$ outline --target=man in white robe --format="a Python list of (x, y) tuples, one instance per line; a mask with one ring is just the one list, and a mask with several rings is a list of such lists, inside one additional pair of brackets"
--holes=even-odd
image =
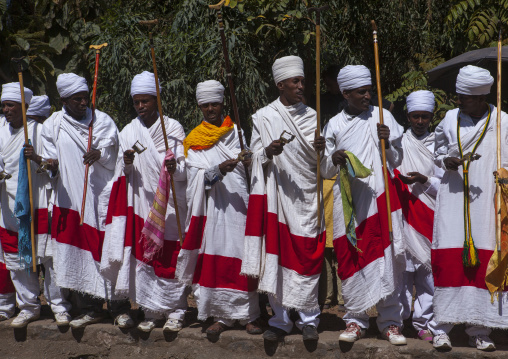
[[(126, 295), (144, 309), (146, 319), (137, 326), (139, 330), (149, 332), (158, 325), (163, 325), (163, 331), (179, 331), (182, 327), (187, 305), (186, 286), (175, 279), (176, 260), (180, 249), (175, 211), (175, 205), (171, 194), (166, 208), (164, 242), (162, 248), (149, 260), (145, 259), (145, 244), (141, 236), (143, 227), (157, 192), (159, 177), (166, 153), (164, 136), (157, 107), (157, 95), (154, 74), (146, 71), (133, 77), (131, 85), (131, 96), (138, 116), (119, 133), (120, 149), (109, 204), (101, 268), (101, 272), (114, 283), (116, 293)], [(166, 164), (167, 170), (173, 177), (179, 212), (181, 227), (184, 228), (187, 207), (185, 194), (187, 179), (183, 146), (185, 133), (180, 123), (164, 115), (165, 128), (169, 147), (175, 158)]]
[(269, 321), (270, 328), (264, 333), (264, 340), (278, 341), (291, 331), (294, 324), (289, 315), (289, 309), (295, 309), (299, 315), (296, 325), (302, 332), (304, 341), (318, 341), (317, 329), (319, 322), (318, 287), (325, 245), (324, 211), (321, 206), (321, 224), (317, 219), (317, 157), (324, 148), (324, 140), (317, 129), (316, 112), (302, 103), (305, 79), (302, 59), (296, 56), (286, 56), (275, 61), (272, 67), (274, 80), (279, 92), (279, 98), (267, 106), (259, 110), (252, 116), (253, 126), (251, 145), (253, 156), (251, 187), (247, 217), (245, 255), (241, 273), (259, 278), (259, 291), (266, 292), (274, 315)]
[(42, 125), (46, 119), (50, 116), (51, 110), (51, 105), (48, 96), (44, 95), (40, 96), (33, 96), (27, 111), (27, 118), (34, 120)]
[[(413, 285), (416, 289), (416, 294), (412, 319), (413, 326), (417, 332), (418, 338), (427, 341), (432, 341), (433, 336), (443, 332), (440, 327), (433, 319), (433, 309), (432, 302), (434, 291), (433, 280), (431, 268), (431, 248), (434, 217), (435, 200), (441, 179), (444, 171), (434, 164), (434, 152), (435, 134), (428, 131), (429, 126), (433, 118), (435, 99), (431, 91), (422, 90), (411, 93), (407, 98), (407, 117), (411, 126), (404, 134), (402, 139), (403, 159), (399, 169), (398, 177), (401, 181), (398, 186), (404, 222), (404, 230), (406, 249), (406, 267), (400, 298), (402, 305), (402, 317), (405, 321), (410, 318), (413, 299)], [(448, 343), (444, 342), (440, 345), (444, 348)]]
[(198, 319), (205, 320), (209, 317), (214, 317), (214, 323), (206, 331), (207, 337), (214, 342), (223, 331), (233, 326), (236, 321), (245, 326), (248, 334), (261, 334), (262, 330), (257, 322), (260, 313), (257, 290), (257, 280), (239, 274), (244, 256), (244, 238), (248, 198), (247, 183), (245, 169), (249, 164), (248, 160), (241, 162), (238, 158), (241, 151), (238, 129), (229, 116), (222, 116), (224, 93), (224, 87), (218, 81), (210, 80), (197, 84), (196, 99), (205, 119), (187, 137), (184, 142), (184, 147), (187, 158), (188, 183), (187, 194), (188, 208), (186, 237), (178, 258), (177, 275), (179, 280), (193, 287), (198, 309)]
[[(54, 201), (51, 234), (53, 245), (53, 254), (57, 286), (73, 290), (78, 297), (83, 314), (73, 320), (70, 324), (74, 329), (101, 321), (105, 317), (102, 310), (103, 300), (119, 299), (112, 293), (110, 283), (103, 278), (99, 271), (108, 200), (107, 183), (112, 179), (118, 154), (118, 133), (115, 123), (108, 115), (98, 110), (92, 116), (92, 111), (87, 107), (89, 100), (89, 90), (85, 79), (72, 73), (58, 75), (56, 84), (63, 106), (62, 110), (54, 113), (44, 123), (42, 131), (43, 153), (44, 159), (50, 161), (52, 176), (57, 177), (54, 183)], [(135, 324), (127, 313), (129, 306), (129, 301), (111, 301), (111, 308), (115, 320), (120, 327), (129, 327)], [(86, 163), (90, 166), (83, 224), (79, 225)], [(87, 151), (89, 127), (93, 117), (92, 150)]]
[[(47, 274), (45, 278), (45, 291), (46, 297), (55, 315), (57, 325), (61, 326), (68, 325), (71, 318), (68, 313), (71, 305), (64, 297), (60, 288), (55, 286), (55, 272), (53, 268), (51, 244), (48, 237), (48, 198), (49, 174), (45, 171), (38, 171), (41, 164), (42, 143), (41, 134), (42, 126), (32, 119), (27, 121), (28, 135), (31, 145), (25, 143), (21, 102), (21, 93), (19, 83), (9, 83), (2, 86), (2, 107), (8, 126), (4, 126), (0, 132), (0, 154), (2, 171), (12, 176), (1, 181), (0, 188), (1, 211), (0, 222), (0, 239), (2, 252), (0, 255), (10, 273), (13, 284), (16, 290), (18, 306), (21, 311), (10, 325), (15, 328), (21, 328), (40, 317), (39, 286), (38, 273), (32, 272), (32, 263), (44, 264)], [(31, 160), (32, 193), (34, 210), (36, 258), (32, 258), (31, 244), (28, 249), (22, 239), (23, 235), (20, 231), (20, 224), (15, 215), (15, 200), (18, 194), (18, 174), (20, 170), (20, 156), (22, 149), (25, 157)], [(28, 105), (32, 96), (32, 92), (25, 88), (25, 101)], [(24, 240), (30, 242), (30, 233)]]
[[(395, 189), (390, 179), (390, 193), (392, 228), (392, 239), (388, 232), (386, 197), (380, 144), (380, 140), (384, 139), (389, 176), (393, 176), (393, 169), (399, 165), (402, 158), (401, 139), (404, 130), (395, 120), (388, 110), (383, 110), (384, 126), (379, 123), (379, 108), (370, 105), (371, 77), (370, 72), (364, 65), (354, 66), (349, 65), (341, 69), (337, 79), (340, 89), (348, 103), (343, 111), (331, 119), (325, 129), (326, 147), (326, 160), (322, 162), (322, 173), (325, 178), (331, 178), (337, 174), (340, 166), (346, 166), (346, 160), (355, 163), (354, 159), (348, 157), (347, 151), (354, 155), (362, 165), (373, 172), (365, 178), (353, 177), (350, 171), (346, 179), (350, 184), (353, 214), (349, 223), (345, 223), (343, 207), (345, 199), (341, 192), (341, 179), (338, 175), (334, 188), (334, 246), (339, 268), (338, 273), (342, 281), (343, 296), (347, 312), (343, 319), (348, 327), (339, 337), (340, 341), (353, 342), (364, 336), (369, 324), (369, 318), (365, 311), (375, 305), (378, 311), (377, 324), (383, 338), (395, 345), (406, 345), (406, 339), (401, 333), (402, 322), (399, 295), (404, 265), (404, 248), (402, 240), (402, 216)], [(346, 224), (350, 230), (346, 231)]]
[[(445, 326), (445, 332), (448, 333), (456, 323), (465, 323), (470, 345), (480, 350), (495, 351), (495, 344), (489, 337), (492, 328), (508, 329), (508, 311), (506, 307), (508, 295), (508, 287), (502, 285), (495, 297), (489, 293), (486, 283), (487, 266), (496, 246), (495, 183), (492, 173), (497, 170), (497, 107), (486, 102), (486, 97), (489, 93), (494, 80), (489, 71), (472, 65), (468, 65), (460, 69), (456, 83), (459, 108), (449, 111), (436, 129), (435, 163), (445, 170), (437, 196), (432, 247), (432, 266), (435, 287), (434, 302), (435, 320)], [(507, 168), (508, 118), (506, 113), (501, 112), (501, 166)], [(469, 152), (481, 155), (480, 159), (473, 161), (460, 159)], [(434, 338), (434, 344), (442, 338), (449, 340), (444, 333)]]

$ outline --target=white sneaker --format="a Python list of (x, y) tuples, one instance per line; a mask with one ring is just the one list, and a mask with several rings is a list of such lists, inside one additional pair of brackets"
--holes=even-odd
[(470, 336), (469, 339), (469, 345), (483, 351), (495, 351), (496, 349), (494, 342), (491, 340), (489, 336), (485, 335), (478, 335), (476, 336)]
[(123, 313), (125, 314), (121, 314), (116, 317), (114, 323), (118, 325), (119, 328), (121, 328), (125, 329), (133, 327), (135, 324), (133, 320), (129, 315), (130, 314)]
[(1, 315), (0, 313), (0, 322), (3, 321), (8, 320), (9, 318), (7, 315), (2, 313)]
[(386, 328), (384, 328), (382, 332), (382, 336), (383, 338), (388, 340), (392, 345), (406, 345), (407, 341), (405, 337), (400, 333), (400, 328), (395, 325), (391, 325)]
[(103, 313), (95, 312), (89, 312), (89, 313), (81, 315), (76, 318), (69, 323), (70, 327), (75, 329), (82, 328), (90, 324), (98, 323), (102, 321), (105, 317)]
[(69, 324), (72, 319), (68, 312), (64, 311), (65, 312), (55, 313), (54, 315), (57, 326), (65, 326), (69, 325)]
[(354, 342), (361, 338), (365, 336), (366, 330), (361, 328), (357, 323), (353, 322), (347, 324), (346, 330), (341, 333), (339, 337), (339, 341), (348, 342)]
[(163, 331), (166, 332), (176, 332), (180, 331), (183, 327), (183, 320), (169, 318), (166, 322), (163, 328)]
[(438, 350), (451, 350), (452, 348), (451, 342), (447, 334), (443, 333), (434, 336), (433, 341), (433, 347)]
[(27, 311), (21, 311), (15, 319), (11, 322), (10, 326), (13, 328), (22, 328), (26, 327), (29, 323), (36, 320), (40, 318), (40, 313), (35, 314)]
[(150, 332), (155, 328), (158, 326), (161, 326), (164, 321), (163, 319), (146, 319), (146, 320), (140, 323), (137, 328), (138, 328), (138, 330), (149, 333)]

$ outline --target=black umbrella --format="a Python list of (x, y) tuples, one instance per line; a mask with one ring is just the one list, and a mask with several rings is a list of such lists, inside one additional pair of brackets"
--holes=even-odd
[[(429, 78), (428, 85), (438, 88), (450, 93), (455, 93), (456, 78), (461, 67), (468, 65), (474, 65), (489, 70), (495, 81), (490, 94), (487, 98), (489, 102), (496, 103), (497, 69), (497, 47), (490, 47), (467, 52), (451, 59), (428, 71)], [(502, 90), (503, 98), (507, 98), (508, 92), (508, 46), (502, 46)]]

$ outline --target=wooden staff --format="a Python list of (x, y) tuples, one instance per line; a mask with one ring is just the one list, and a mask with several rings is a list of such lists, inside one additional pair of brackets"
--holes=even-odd
[[(91, 151), (91, 148), (93, 136), (93, 125), (95, 121), (96, 97), (97, 81), (98, 75), (99, 61), (100, 49), (109, 45), (106, 43), (99, 45), (90, 45), (90, 49), (95, 49), (96, 54), (95, 65), (95, 69), (93, 89), (92, 102), (91, 108), (92, 114), (92, 119), (88, 127), (88, 136), (87, 153)], [(87, 192), (88, 184), (88, 177), (90, 164), (88, 162), (85, 168), (84, 185), (82, 203), (80, 217), (80, 225), (83, 225), (84, 221), (84, 213), (85, 209)]]
[[(37, 271), (36, 267), (36, 263), (35, 234), (34, 209), (33, 198), (33, 194), (31, 170), (31, 162), (28, 158), (26, 159), (27, 165), (28, 179), (29, 191), (29, 195), (31, 223), (31, 231), (30, 235), (31, 239), (32, 255), (32, 264), (33, 272)], [(22, 110), (23, 122), (25, 141), (25, 145), (29, 145), (29, 140), (27, 124), (26, 109), (24, 88), (22, 70), (22, 66), (21, 62), (22, 58), (17, 59), (12, 60), (17, 63), (18, 69), (18, 77), (20, 85), (21, 99), (21, 106)]]
[[(320, 18), (321, 12), (329, 8), (329, 4), (321, 7), (313, 7), (308, 9), (308, 13), (316, 12), (316, 27), (315, 31), (316, 37), (316, 107), (317, 117), (316, 136), (321, 135), (320, 110), (320, 43)], [(317, 158), (317, 205), (318, 227), (322, 226), (321, 225), (321, 185), (320, 162), (320, 154), (318, 151)]]
[[(218, 4), (214, 5), (209, 5), (209, 8), (217, 11), (218, 23), (222, 46), (224, 58), (225, 59), (226, 75), (228, 79), (228, 83), (230, 92), (231, 102), (233, 110), (233, 120), (236, 124), (239, 138), (241, 151), (244, 151), (245, 146), (244, 145), (241, 126), (239, 113), (236, 99), (234, 83), (232, 77), (230, 66), (229, 57), (224, 28), (222, 13), (221, 9), (226, 0), (221, 0)], [(244, 167), (246, 176), (247, 185), (247, 189), (250, 194), (250, 175), (247, 167)]]
[[(501, 86), (502, 52), (502, 27), (500, 22), (499, 24), (499, 33), (497, 51), (497, 169), (501, 169), (501, 107), (502, 103), (501, 96)], [(496, 173), (496, 206), (497, 210), (496, 215), (496, 236), (497, 248), (500, 253), (501, 249), (501, 187), (500, 185), (497, 170)]]
[[(161, 100), (159, 83), (157, 71), (156, 62), (153, 39), (153, 35), (150, 30), (149, 37), (151, 50), (151, 54), (153, 66), (157, 96), (157, 101), (159, 114), (163, 133), (166, 152), (169, 148), (166, 131), (165, 124), (163, 116)], [(180, 221), (179, 211), (177, 201), (173, 177), (171, 174), (170, 179), (170, 183), (175, 210), (175, 214), (176, 218), (180, 245), (183, 246), (183, 239)], [(139, 21), (140, 24), (150, 27), (158, 23), (158, 19), (154, 19), (156, 20)]]
[[(379, 54), (377, 34), (377, 28), (376, 24), (373, 19), (371, 23), (373, 31), (374, 53), (375, 57), (376, 82), (380, 123), (382, 125), (384, 124), (383, 119), (382, 94), (381, 89), (380, 71), (379, 58)], [(388, 227), (389, 231), (390, 241), (394, 240), (393, 239), (392, 221), (391, 214), (391, 207), (389, 189), (389, 178), (387, 168), (386, 157), (385, 140), (381, 138), (380, 143), (382, 155), (383, 174), (384, 178), (387, 213)]]

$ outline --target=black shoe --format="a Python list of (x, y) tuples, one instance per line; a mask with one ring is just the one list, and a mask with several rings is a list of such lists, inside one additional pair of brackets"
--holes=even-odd
[(320, 338), (319, 337), (316, 326), (311, 325), (306, 325), (302, 328), (302, 332), (303, 340), (306, 341), (316, 341)]
[(284, 330), (271, 326), (270, 326), (269, 329), (264, 332), (263, 335), (264, 340), (271, 341), (278, 341), (288, 334)]

